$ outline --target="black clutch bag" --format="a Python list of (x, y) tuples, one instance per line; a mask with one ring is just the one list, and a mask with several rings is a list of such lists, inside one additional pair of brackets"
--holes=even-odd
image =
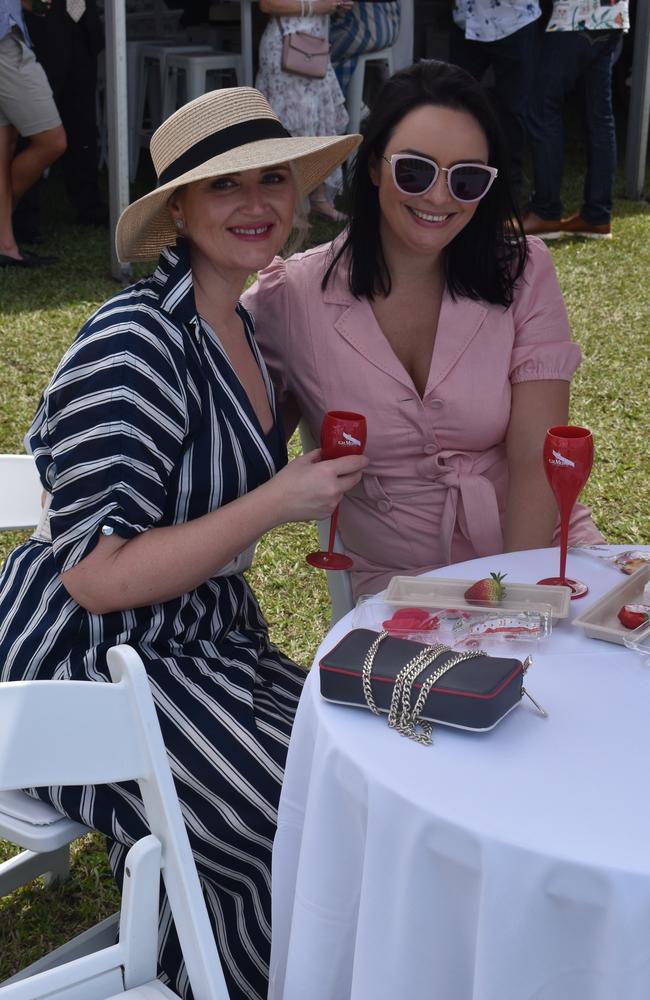
[[(436, 722), (469, 730), (482, 731), (491, 729), (509, 712), (518, 705), (526, 692), (523, 686), (524, 675), (531, 661), (528, 656), (523, 662), (513, 658), (495, 657), (479, 652), (457, 652), (446, 646), (432, 646), (360, 628), (351, 630), (319, 663), (321, 695), (327, 700), (342, 704), (369, 708), (377, 714), (388, 713), (388, 726), (423, 743), (431, 742), (431, 723)], [(547, 714), (535, 703), (541, 714)]]

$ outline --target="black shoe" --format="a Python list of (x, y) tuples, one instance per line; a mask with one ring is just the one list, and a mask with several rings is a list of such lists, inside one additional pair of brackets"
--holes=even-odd
[(53, 256), (48, 256), (31, 253), (27, 251), (21, 251), (21, 258), (16, 258), (0, 253), (0, 267), (5, 268), (9, 267), (28, 268), (38, 268), (48, 266), (57, 262), (60, 258)]

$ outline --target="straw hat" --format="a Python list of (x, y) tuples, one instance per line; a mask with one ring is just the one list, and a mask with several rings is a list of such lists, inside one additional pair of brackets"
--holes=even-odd
[(293, 162), (301, 198), (313, 190), (340, 164), (348, 157), (362, 139), (359, 135), (321, 137), (290, 137), (261, 93), (249, 86), (211, 91), (180, 108), (161, 125), (152, 136), (150, 149), (159, 184), (156, 189), (128, 206), (121, 215), (116, 228), (116, 247), (121, 261), (156, 258), (164, 246), (175, 245), (177, 234), (167, 207), (167, 200), (178, 186), (202, 179), (252, 169)]

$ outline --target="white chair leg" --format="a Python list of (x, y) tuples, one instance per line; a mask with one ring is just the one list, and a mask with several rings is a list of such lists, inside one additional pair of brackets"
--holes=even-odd
[(144, 115), (148, 85), (149, 65), (147, 60), (142, 59), (140, 63), (137, 84), (137, 97), (135, 118), (131, 134), (131, 147), (129, 153), (129, 165), (130, 181), (134, 181), (137, 174), (141, 145), (141, 137), (144, 126)]
[(360, 125), (363, 93), (363, 87), (365, 71), (365, 60), (359, 59), (351, 77), (348, 92), (348, 110), (349, 118), (348, 129), (350, 133), (358, 133)]
[(137, 162), (139, 151), (139, 138), (137, 134), (138, 124), (138, 110), (140, 94), (140, 73), (139, 50), (138, 45), (133, 42), (127, 42), (127, 103), (128, 109), (127, 113), (129, 146), (129, 180), (133, 181), (137, 172)]
[(185, 72), (186, 80), (186, 91), (187, 89), (186, 99), (188, 102), (203, 95), (205, 91), (206, 74), (204, 70), (196, 65), (190, 60)]
[(156, 129), (162, 121), (162, 96), (166, 67), (166, 63), (163, 56), (158, 60), (157, 67), (152, 66), (148, 75), (147, 86), (146, 90), (148, 98), (150, 114), (150, 123), (152, 130)]
[(46, 886), (52, 885), (59, 881), (64, 881), (68, 879), (70, 875), (70, 851), (68, 845), (53, 852), (49, 855), (48, 869), (44, 874), (44, 882)]
[(163, 120), (165, 120), (176, 110), (179, 105), (178, 98), (178, 88), (179, 84), (178, 71), (177, 67), (169, 67), (165, 77), (165, 83), (162, 98), (162, 112)]
[(26, 850), (2, 863), (0, 867), (0, 897), (10, 894), (39, 876), (43, 875), (47, 886), (57, 881), (66, 879), (70, 872), (69, 849), (66, 845), (54, 851), (38, 853)]

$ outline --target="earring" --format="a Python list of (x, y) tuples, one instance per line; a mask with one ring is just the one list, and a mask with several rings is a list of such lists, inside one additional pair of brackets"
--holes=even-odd
[(179, 231), (183, 229), (185, 224), (183, 219), (181, 218), (174, 218), (174, 223), (176, 227)]

